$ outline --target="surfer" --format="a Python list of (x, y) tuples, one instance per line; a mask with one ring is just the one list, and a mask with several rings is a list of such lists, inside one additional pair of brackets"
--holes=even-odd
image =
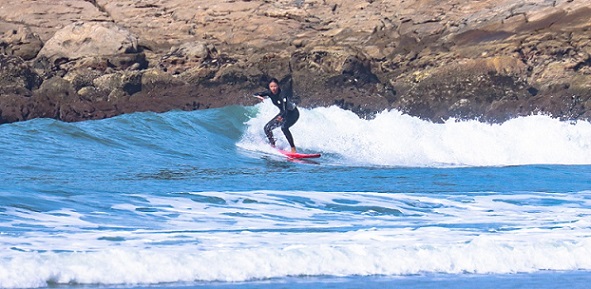
[(266, 124), (264, 128), (265, 133), (270, 142), (271, 146), (275, 147), (275, 140), (273, 136), (272, 130), (276, 128), (280, 127), (291, 147), (291, 151), (295, 154), (296, 150), (292, 134), (289, 129), (291, 126), (295, 124), (299, 117), (299, 112), (295, 104), (291, 98), (291, 90), (286, 89), (282, 90), (279, 83), (280, 83), (276, 78), (272, 78), (268, 84), (268, 90), (254, 94), (254, 96), (258, 98), (262, 101), (267, 97), (271, 99), (274, 105), (280, 109), (279, 113)]

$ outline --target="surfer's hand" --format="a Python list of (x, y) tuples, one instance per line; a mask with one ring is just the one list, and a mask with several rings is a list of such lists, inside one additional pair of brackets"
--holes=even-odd
[(254, 94), (253, 97), (255, 97), (262, 101), (264, 101), (264, 97), (260, 96), (261, 95)]
[(283, 121), (283, 117), (281, 116), (277, 116), (276, 120), (280, 122)]

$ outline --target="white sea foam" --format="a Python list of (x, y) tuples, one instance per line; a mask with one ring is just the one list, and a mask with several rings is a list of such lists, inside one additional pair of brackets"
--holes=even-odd
[(503, 273), (530, 272), (540, 270), (591, 270), (591, 262), (589, 258), (591, 244), (588, 240), (571, 243), (556, 243), (541, 241), (513, 244), (497, 240), (488, 236), (474, 238), (471, 242), (442, 245), (436, 244), (397, 245), (391, 242), (364, 242), (357, 244), (329, 245), (307, 244), (282, 248), (275, 246), (197, 251), (154, 249), (146, 251), (113, 249), (98, 252), (50, 253), (16, 253), (9, 259), (3, 259), (0, 271), (0, 284), (1, 288), (34, 287), (44, 287), (49, 282), (64, 284), (72, 283), (87, 284), (152, 284), (166, 282), (221, 281), (229, 282), (292, 276), (320, 276), (324, 275), (339, 276), (362, 275), (403, 275), (439, 272), (444, 273)]
[[(586, 191), (569, 194), (529, 193), (502, 195), (484, 193), (443, 195), (362, 193), (350, 192), (250, 191), (246, 192), (214, 192), (180, 193), (167, 196), (137, 195), (133, 202), (115, 205), (111, 208), (120, 215), (145, 221), (160, 220), (159, 225), (146, 229), (96, 229), (97, 224), (78, 221), (85, 218), (66, 210), (55, 212), (18, 213), (19, 220), (1, 226), (21, 226), (27, 223), (55, 225), (55, 215), (59, 215), (64, 224), (59, 230), (31, 232), (14, 235), (0, 235), (0, 288), (43, 287), (51, 283), (108, 284), (154, 284), (164, 282), (221, 281), (241, 281), (291, 276), (403, 275), (429, 273), (473, 273), (477, 274), (531, 272), (543, 270), (591, 270), (591, 225), (591, 192)], [(4, 214), (11, 215), (16, 212), (8, 210)]]
[[(317, 151), (338, 156), (343, 159), (356, 164), (400, 166), (497, 166), (535, 164), (591, 164), (591, 123), (582, 121), (574, 123), (561, 121), (547, 116), (535, 115), (513, 119), (501, 124), (488, 124), (475, 121), (461, 121), (449, 120), (441, 124), (432, 123), (394, 111), (384, 111), (371, 120), (361, 119), (353, 113), (336, 107), (300, 109), (301, 115), (299, 121), (291, 129), (298, 147), (305, 150)], [(257, 106), (259, 114), (247, 123), (248, 127), (239, 146), (252, 150), (261, 150), (261, 143), (266, 143), (262, 129), (265, 123), (276, 114), (276, 108), (267, 101)], [(275, 130), (280, 146), (286, 147), (287, 145), (280, 130)]]
[[(279, 246), (270, 241), (262, 246), (239, 248), (224, 248), (205, 250), (190, 250), (182, 247), (141, 250), (134, 248), (124, 248), (87, 252), (58, 253), (16, 252), (2, 258), (0, 265), (0, 287), (5, 288), (24, 288), (43, 287), (50, 283), (67, 284), (71, 283), (86, 284), (154, 284), (166, 282), (217, 281), (229, 282), (292, 276), (402, 275), (429, 273), (473, 273), (477, 274), (531, 272), (542, 270), (591, 270), (591, 261), (588, 257), (591, 252), (591, 243), (589, 239), (570, 242), (539, 239), (519, 242), (500, 239), (489, 235), (477, 236), (466, 242), (442, 243), (418, 242), (410, 244), (393, 232), (385, 236), (385, 232), (360, 231), (350, 234), (356, 244), (320, 244), (301, 241), (289, 246)], [(427, 233), (444, 237), (450, 232), (434, 230)], [(308, 239), (324, 239), (322, 234), (307, 234)], [(279, 234), (266, 238), (280, 239), (285, 237)]]

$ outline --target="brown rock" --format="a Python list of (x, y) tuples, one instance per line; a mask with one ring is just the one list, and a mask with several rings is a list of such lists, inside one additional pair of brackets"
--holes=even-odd
[(0, 94), (14, 94), (26, 96), (30, 96), (34, 89), (38, 88), (42, 81), (41, 77), (21, 58), (16, 56), (7, 56), (0, 54)]
[[(135, 110), (198, 109), (234, 104), (252, 104), (251, 99), (241, 97), (259, 89), (268, 78), (293, 74), (295, 92), (301, 96), (303, 106), (338, 105), (365, 115), (386, 109), (398, 109), (423, 118), (438, 121), (453, 117), (498, 121), (521, 115), (541, 112), (567, 119), (587, 119), (590, 115), (588, 102), (591, 97), (591, 9), (585, 1), (559, 0), (555, 1), (535, 0), (525, 2), (516, 0), (450, 1), (425, 0), (411, 1), (394, 0), (378, 1), (336, 0), (223, 1), (153, 0), (148, 1), (118, 0), (68, 1), (62, 5), (50, 0), (28, 1), (5, 0), (0, 15), (0, 33), (28, 28), (46, 43), (38, 57), (17, 67), (34, 72), (46, 81), (54, 77), (61, 77), (73, 87), (75, 95), (93, 105), (95, 110), (70, 107), (76, 113), (68, 114), (68, 119), (104, 117)], [(33, 112), (12, 118), (52, 115), (60, 119), (67, 113), (52, 114), (51, 107), (38, 104), (33, 109), (50, 109), (47, 113)], [(25, 90), (5, 89), (7, 94), (35, 93), (39, 85), (18, 84)], [(26, 82), (4, 70), (2, 78)], [(31, 107), (10, 96), (18, 107)]]
[(0, 51), (6, 55), (12, 55), (20, 57), (24, 60), (30, 60), (35, 58), (43, 46), (43, 42), (38, 35), (30, 31), (29, 27), (19, 27), (18, 29), (6, 31), (0, 40)]
[(1, 5), (0, 14), (0, 33), (4, 33), (8, 30), (15, 29), (26, 26), (39, 35), (42, 41), (46, 41), (54, 35), (56, 31), (76, 21), (111, 21), (107, 13), (93, 5), (94, 0), (70, 0), (58, 3), (54, 0), (40, 0), (32, 1), (10, 0), (3, 0)]
[(27, 120), (29, 117), (31, 103), (30, 98), (25, 96), (11, 93), (0, 93), (0, 124)]
[(38, 54), (52, 60), (63, 58), (70, 60), (88, 57), (110, 55), (114, 55), (138, 52), (138, 38), (128, 31), (111, 22), (76, 22), (65, 27), (57, 31), (45, 44)]
[(111, 91), (118, 90), (123, 92), (129, 96), (142, 90), (142, 84), (141, 80), (142, 76), (141, 72), (132, 71), (119, 72), (110, 74), (103, 75), (93, 80), (93, 85), (100, 90), (105, 91)]
[(194, 42), (188, 42), (178, 46), (171, 47), (170, 51), (165, 54), (159, 61), (159, 67), (163, 70), (171, 73), (172, 74), (178, 74), (186, 71), (194, 67), (198, 67), (206, 61), (216, 59), (217, 50), (213, 46), (209, 45), (205, 42), (199, 41)]

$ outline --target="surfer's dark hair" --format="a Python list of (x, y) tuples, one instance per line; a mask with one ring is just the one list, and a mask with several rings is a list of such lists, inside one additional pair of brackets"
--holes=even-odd
[(278, 79), (276, 78), (271, 78), (268, 83), (269, 84), (274, 82), (279, 85), (280, 84)]

